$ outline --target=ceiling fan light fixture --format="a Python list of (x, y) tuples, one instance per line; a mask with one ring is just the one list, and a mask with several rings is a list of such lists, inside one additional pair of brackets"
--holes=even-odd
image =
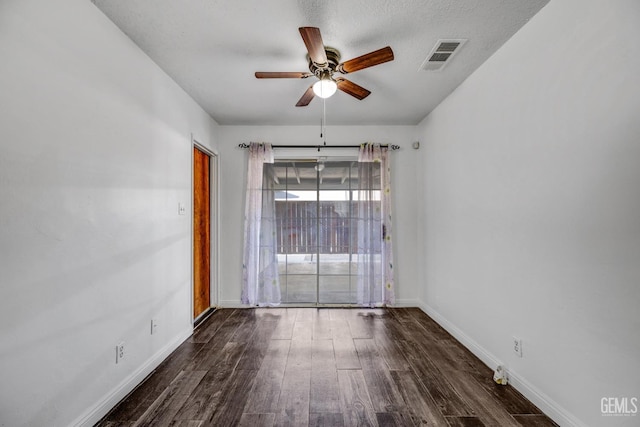
[(313, 91), (315, 95), (321, 98), (328, 98), (332, 96), (336, 92), (337, 88), (337, 83), (332, 79), (330, 75), (324, 74), (317, 82), (313, 84)]

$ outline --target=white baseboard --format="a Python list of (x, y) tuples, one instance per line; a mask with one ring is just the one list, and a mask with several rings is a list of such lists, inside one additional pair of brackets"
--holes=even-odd
[(163, 361), (183, 342), (192, 335), (192, 330), (185, 330), (150, 358), (134, 372), (123, 380), (118, 386), (92, 407), (74, 421), (71, 425), (81, 427), (89, 427), (93, 426), (103, 418), (112, 408), (132, 391)]
[[(221, 300), (217, 308), (248, 308), (252, 306), (244, 304), (237, 300)], [(416, 299), (397, 299), (393, 305), (393, 307), (420, 307), (420, 301)]]
[(217, 308), (249, 308), (250, 306), (246, 304), (242, 304), (240, 300), (220, 300), (218, 305)]
[[(543, 392), (515, 372), (510, 372), (507, 366), (509, 382), (512, 386), (544, 412), (548, 416), (561, 426), (582, 427), (587, 427), (586, 425)], [(500, 363), (498, 358), (465, 333), (455, 325), (449, 321), (438, 312), (420, 300), (418, 307), (446, 330), (475, 355), (484, 363), (494, 371)]]
[(485, 349), (483, 347), (457, 327), (446, 319), (439, 313), (428, 305), (421, 302), (419, 306), (424, 312), (439, 324), (466, 347), (486, 365), (494, 371), (498, 365), (502, 364), (496, 357)]
[(419, 300), (415, 299), (396, 299), (395, 304), (394, 302), (393, 307), (401, 307), (399, 308), (406, 307), (420, 307), (421, 302)]
[(583, 427), (588, 426), (566, 410), (541, 391), (515, 372), (508, 372), (509, 378), (509, 383), (517, 390), (537, 406), (547, 415), (562, 426)]

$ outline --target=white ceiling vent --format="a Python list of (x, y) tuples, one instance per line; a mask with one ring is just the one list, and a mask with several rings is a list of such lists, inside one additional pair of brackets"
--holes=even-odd
[(440, 39), (435, 45), (423, 63), (420, 67), (420, 70), (431, 71), (438, 71), (443, 69), (444, 67), (460, 49), (467, 40), (465, 39)]

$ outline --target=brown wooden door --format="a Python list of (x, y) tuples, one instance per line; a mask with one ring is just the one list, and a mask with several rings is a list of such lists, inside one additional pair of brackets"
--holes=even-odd
[(210, 243), (211, 239), (210, 228), (210, 159), (209, 155), (194, 147), (193, 159), (194, 157), (193, 202), (193, 260), (194, 264), (193, 291), (194, 299), (193, 303), (194, 311), (194, 319), (206, 311), (210, 306)]

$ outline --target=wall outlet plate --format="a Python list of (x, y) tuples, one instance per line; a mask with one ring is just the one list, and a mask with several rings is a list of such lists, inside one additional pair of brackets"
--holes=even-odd
[(124, 342), (120, 342), (116, 347), (116, 364), (117, 364), (122, 360), (120, 359), (124, 358), (125, 353), (124, 348), (125, 350), (125, 344)]
[(513, 350), (516, 355), (521, 358), (523, 357), (522, 350), (522, 339), (519, 338), (514, 336), (513, 339)]

